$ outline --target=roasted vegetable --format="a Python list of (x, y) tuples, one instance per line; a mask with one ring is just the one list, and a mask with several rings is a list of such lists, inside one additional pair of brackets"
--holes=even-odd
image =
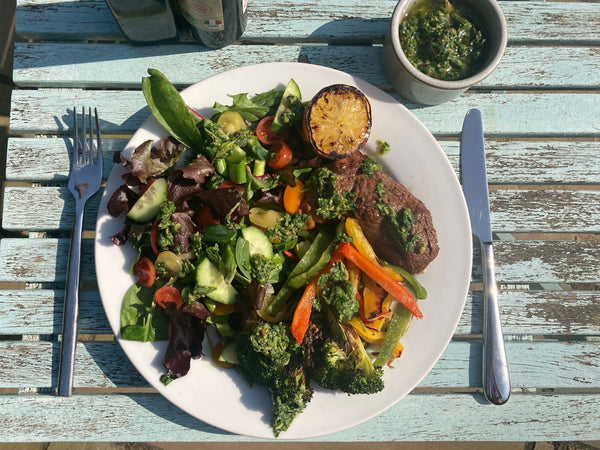
[(366, 143), (370, 134), (372, 122), (370, 103), (364, 94), (355, 87), (343, 84), (335, 84), (324, 88), (315, 95), (307, 106), (302, 123), (304, 137), (311, 145), (316, 153), (323, 157), (330, 159), (341, 159), (347, 157), (361, 149)]

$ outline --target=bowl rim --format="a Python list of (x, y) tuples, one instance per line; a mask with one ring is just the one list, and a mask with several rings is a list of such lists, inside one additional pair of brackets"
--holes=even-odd
[(480, 82), (489, 76), (495, 69), (504, 55), (506, 49), (508, 37), (506, 18), (499, 4), (496, 0), (476, 0), (472, 2), (475, 7), (483, 3), (487, 3), (495, 14), (500, 26), (498, 28), (500, 32), (499, 39), (499, 45), (493, 50), (494, 54), (493, 58), (476, 73), (466, 78), (452, 81), (442, 80), (431, 77), (418, 70), (409, 60), (401, 47), (398, 29), (401, 21), (404, 17), (408, 9), (421, 0), (400, 0), (397, 4), (393, 12), (389, 32), (390, 38), (394, 52), (403, 67), (416, 79), (425, 84), (435, 88), (449, 90), (464, 90)]

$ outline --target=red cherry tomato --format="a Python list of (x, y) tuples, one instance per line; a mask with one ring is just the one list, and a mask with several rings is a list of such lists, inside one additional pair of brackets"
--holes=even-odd
[(272, 124), (275, 116), (266, 116), (258, 122), (256, 130), (256, 135), (260, 142), (265, 145), (269, 146), (274, 144), (283, 140), (287, 137), (286, 133), (277, 132), (271, 129)]
[(145, 257), (141, 257), (134, 265), (134, 272), (136, 277), (139, 284), (145, 287), (151, 287), (154, 283), (156, 276), (155, 268), (153, 262), (149, 258)]
[(271, 150), (276, 153), (266, 162), (270, 167), (275, 170), (280, 170), (287, 166), (290, 162), (292, 160), (293, 154), (292, 150), (289, 145), (282, 141), (273, 144)]
[(221, 223), (216, 219), (215, 219), (209, 207), (208, 206), (204, 206), (197, 211), (195, 216), (197, 224), (202, 228), (208, 225), (215, 225)]
[(181, 308), (182, 302), (182, 298), (180, 293), (175, 287), (171, 286), (163, 286), (156, 291), (154, 298), (157, 304), (163, 308), (166, 308), (168, 303), (174, 304), (177, 309)]

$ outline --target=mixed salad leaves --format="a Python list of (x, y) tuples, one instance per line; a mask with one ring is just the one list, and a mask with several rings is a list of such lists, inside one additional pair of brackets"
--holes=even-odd
[[(169, 340), (163, 361), (166, 372), (161, 379), (165, 385), (188, 373), (192, 359), (202, 357), (202, 343), (208, 339), (215, 364), (240, 371), (250, 384), (264, 385), (271, 391), (274, 436), (286, 430), (314, 395), (311, 383), (353, 394), (369, 394), (383, 390), (383, 369), (402, 353), (401, 339), (413, 316), (423, 317), (415, 301), (426, 297), (426, 291), (410, 273), (379, 260), (358, 223), (348, 213), (353, 209), (353, 197), (335, 190), (335, 175), (307, 146), (298, 127), (305, 108), (298, 85), (291, 79), (284, 90), (276, 89), (249, 97), (246, 93), (231, 95), (232, 105), (214, 104), (215, 115), (207, 119), (189, 108), (165, 75), (151, 68), (141, 87), (153, 115), (169, 133), (167, 138), (141, 143), (127, 160), (120, 152), (114, 158), (129, 169), (108, 204), (109, 213), (115, 217), (126, 213), (125, 227), (111, 239), (117, 246), (130, 242), (139, 254), (132, 268), (136, 281), (124, 296), (121, 312), (121, 339), (142, 341)], [(361, 169), (365, 174), (382, 169), (373, 158), (366, 158)], [(311, 209), (307, 201), (311, 196), (318, 208)]]

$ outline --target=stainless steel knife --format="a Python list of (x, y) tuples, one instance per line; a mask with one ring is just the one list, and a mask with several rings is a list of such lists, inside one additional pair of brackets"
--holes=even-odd
[(468, 208), (473, 235), (478, 238), (481, 247), (484, 293), (483, 358), (483, 377), (484, 393), (487, 399), (492, 403), (500, 405), (507, 401), (510, 395), (511, 385), (498, 304), (498, 293), (496, 284), (488, 192), (484, 145), (484, 137), (481, 112), (476, 109), (471, 109), (466, 114), (463, 125), (460, 148), (462, 183), (464, 194)]

